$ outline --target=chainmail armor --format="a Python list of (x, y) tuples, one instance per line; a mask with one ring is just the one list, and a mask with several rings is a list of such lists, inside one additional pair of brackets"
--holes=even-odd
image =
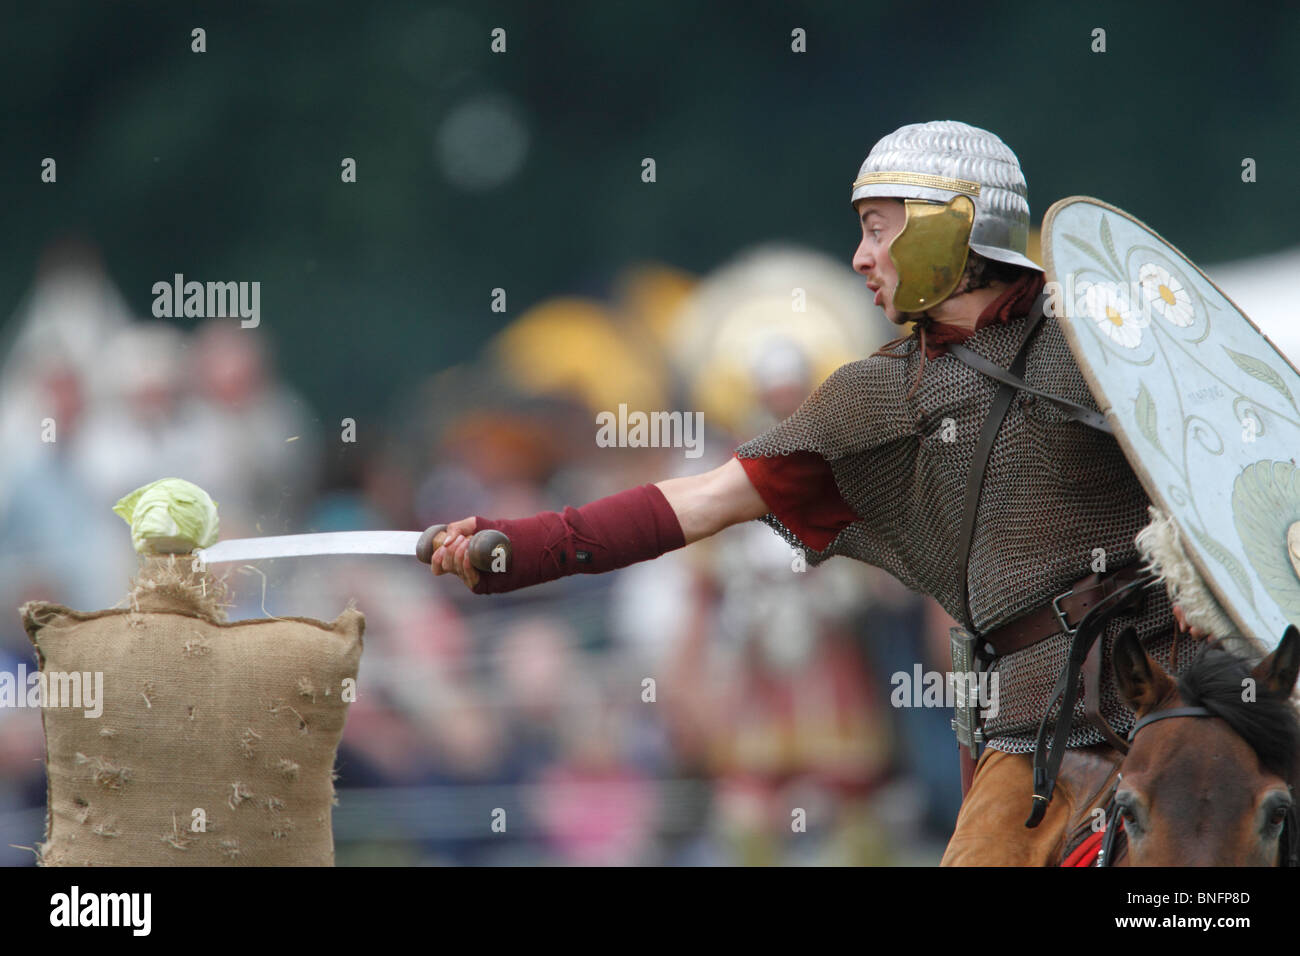
[[(810, 566), (840, 554), (883, 568), (909, 588), (931, 596), (954, 618), (982, 635), (1037, 608), (1091, 572), (1095, 548), (1105, 548), (1106, 569), (1115, 570), (1139, 558), (1133, 538), (1149, 522), (1147, 496), (1113, 437), (1067, 419), (1055, 403), (1024, 392), (1015, 395), (995, 440), (986, 469), (969, 561), (970, 620), (965, 616), (957, 573), (958, 539), (971, 459), (998, 383), (947, 354), (928, 362), (912, 398), (904, 398), (917, 374), (919, 351), (911, 340), (894, 348), (911, 351), (903, 359), (877, 355), (840, 366), (790, 417), (737, 448), (737, 457), (754, 458), (812, 450), (828, 461), (842, 497), (858, 517), (822, 551), (810, 550), (772, 513), (761, 519), (804, 554)], [(1066, 662), (1070, 637), (1062, 632), (993, 664), (999, 675), (999, 713), (983, 725), (991, 749), (1014, 753), (1030, 752), (1052, 688)], [(1146, 650), (1172, 674), (1191, 659), (1170, 661), (1174, 619), (1166, 594), (1161, 587), (1150, 588), (1141, 618), (1117, 615), (1103, 633), (1102, 713), (1119, 734), (1126, 733), (1134, 719), (1115, 687), (1109, 659), (1113, 641), (1127, 624), (1134, 624)], [(1091, 408), (1097, 407), (1056, 320), (1047, 316), (1031, 342), (1023, 377), (1026, 383)], [(963, 345), (1004, 368), (1009, 366), (1029, 317), (1020, 317), (978, 329)], [(1103, 743), (1106, 739), (1086, 721), (1080, 691), (1069, 747)]]

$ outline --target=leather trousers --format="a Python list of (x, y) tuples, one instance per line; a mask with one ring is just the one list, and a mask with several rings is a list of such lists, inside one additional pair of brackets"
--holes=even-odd
[(960, 810), (956, 826), (940, 865), (949, 866), (1057, 866), (1063, 861), (1066, 849), (1091, 830), (1100, 815), (1091, 811), (1104, 806), (1123, 756), (1108, 744), (1066, 751), (1052, 797), (1044, 817), (1035, 829), (1023, 826), (1031, 807), (1033, 754), (1008, 754), (988, 749), (980, 756), (970, 788)]

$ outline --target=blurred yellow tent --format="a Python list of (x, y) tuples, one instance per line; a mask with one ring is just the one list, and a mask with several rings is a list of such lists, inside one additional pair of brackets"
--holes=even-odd
[(514, 387), (527, 394), (569, 394), (583, 401), (592, 411), (615, 410), (621, 402), (637, 410), (663, 410), (669, 400), (666, 364), (655, 348), (646, 348), (642, 335), (617, 323), (611, 313), (597, 301), (576, 297), (557, 297), (537, 304), (494, 338), (488, 352)]
[(845, 263), (815, 251), (789, 245), (765, 245), (744, 253), (703, 279), (677, 316), (670, 345), (673, 364), (687, 387), (691, 408), (705, 412), (705, 421), (725, 428), (734, 435), (747, 436), (768, 424), (761, 399), (765, 388), (799, 388), (804, 396), (842, 364), (865, 357), (898, 333), (873, 302), (864, 280)]
[(630, 267), (622, 272), (615, 281), (616, 297), (620, 314), (650, 333), (660, 350), (665, 353), (669, 349), (678, 312), (690, 296), (698, 281), (695, 276), (685, 271), (659, 263), (644, 263)]

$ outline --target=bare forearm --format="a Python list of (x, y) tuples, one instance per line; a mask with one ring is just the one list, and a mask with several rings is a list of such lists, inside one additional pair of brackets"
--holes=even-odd
[(753, 487), (738, 460), (734, 457), (717, 469), (698, 475), (669, 479), (655, 483), (677, 515), (687, 544), (710, 536), (731, 525), (760, 517), (770, 510)]

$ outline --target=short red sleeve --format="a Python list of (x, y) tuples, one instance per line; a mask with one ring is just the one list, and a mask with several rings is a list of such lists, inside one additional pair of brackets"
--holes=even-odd
[(741, 458), (737, 456), (751, 482), (771, 512), (811, 550), (821, 551), (828, 547), (841, 530), (859, 519), (839, 493), (830, 465), (818, 454), (810, 451), (797, 451), (787, 455)]

